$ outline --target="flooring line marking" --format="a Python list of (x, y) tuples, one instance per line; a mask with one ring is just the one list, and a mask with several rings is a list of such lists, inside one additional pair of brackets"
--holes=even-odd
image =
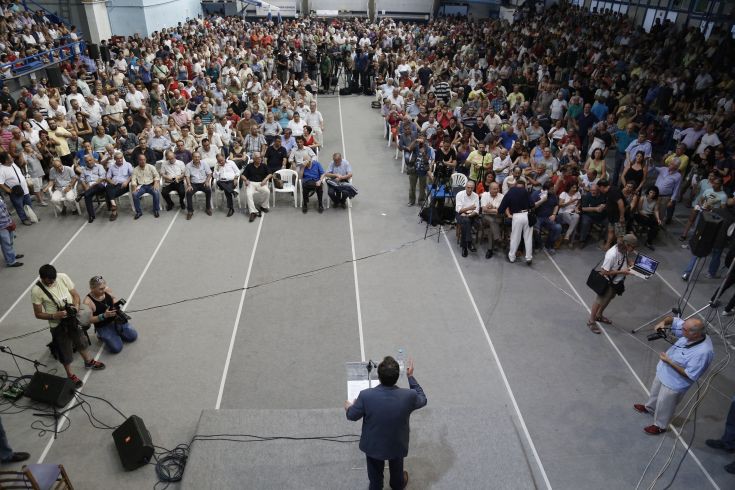
[[(348, 216), (351, 244), (352, 261), (355, 291), (357, 314), (358, 327), (360, 347), (361, 359), (363, 363), (366, 359), (364, 341), (364, 335), (362, 319), (361, 304), (359, 290), (359, 284), (357, 270), (357, 264), (355, 248), (355, 243), (351, 210), (351, 206), (348, 206)], [(341, 104), (341, 96), (338, 96), (338, 101), (340, 128), (342, 143), (342, 154), (346, 160), (345, 140), (344, 136), (343, 123)]]
[(442, 227), (441, 231), (451, 255), (463, 285), (484, 335), (488, 344), (504, 384), (522, 428), (524, 435), (533, 455), (539, 470), (542, 476), (547, 489), (551, 489), (552, 487), (538, 453), (534, 444), (507, 377), (485, 323), (480, 313), (468, 284), (457, 259), (454, 251), (445, 231)]
[[(147, 263), (128, 297), (126, 305), (123, 306), (123, 311), (130, 304), (138, 288), (165, 240), (169, 233), (179, 213), (178, 209)], [(55, 441), (54, 435), (52, 434), (37, 463), (42, 464)], [(61, 411), (67, 410), (73, 406), (77, 400), (75, 396)], [(85, 386), (93, 370), (88, 370), (83, 377), (82, 380)], [(104, 347), (104, 343), (100, 347), (94, 357), (95, 361), (99, 359), (102, 353)], [(62, 427), (65, 419), (67, 419), (66, 413), (59, 418), (59, 427)], [(83, 391), (83, 387), (75, 391), (79, 392)]]
[[(26, 296), (37, 280), (36, 277), (14, 302), (8, 309), (0, 318), (0, 323), (2, 323), (22, 299), (26, 297)], [(86, 226), (89, 223), (85, 221), (50, 262), (48, 264), (53, 264), (70, 245)]]
[(249, 261), (248, 267), (242, 291), (230, 341), (226, 357), (216, 402), (215, 409), (219, 410), (221, 403), (225, 385), (235, 341), (247, 292), (252, 269), (262, 227), (265, 216), (262, 216), (259, 222), (253, 247)]
[[(715, 489), (720, 490), (720, 488), (709, 473), (704, 467), (701, 462), (691, 450), (689, 446), (683, 438), (679, 430), (672, 425), (672, 430), (687, 452), (702, 471), (708, 480)], [(605, 337), (623, 361), (624, 363), (643, 389), (646, 395), (650, 397), (650, 392), (642, 381), (626, 358), (604, 328), (601, 329)], [(577, 297), (588, 313), (592, 313), (590, 309), (584, 301), (579, 293), (570, 280), (562, 270), (552, 256), (545, 252), (546, 255)]]

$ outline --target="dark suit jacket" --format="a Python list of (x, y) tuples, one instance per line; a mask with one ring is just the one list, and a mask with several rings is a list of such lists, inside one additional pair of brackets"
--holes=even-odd
[(373, 459), (388, 460), (406, 457), (408, 453), (409, 441), (409, 417), (413, 411), (421, 408), (427, 404), (427, 399), (421, 387), (413, 377), (408, 378), (410, 389), (400, 388), (396, 386), (390, 387), (379, 386), (362, 391), (351, 407), (347, 410), (346, 415), (349, 420), (356, 421), (364, 417), (360, 444), (360, 449)]

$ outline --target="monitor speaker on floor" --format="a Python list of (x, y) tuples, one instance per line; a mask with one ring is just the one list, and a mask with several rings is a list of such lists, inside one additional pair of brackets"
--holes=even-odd
[(56, 376), (42, 372), (36, 372), (33, 376), (25, 391), (25, 395), (35, 401), (52, 405), (60, 408), (65, 406), (74, 398), (75, 388), (74, 383), (69, 379)]
[(142, 419), (136, 415), (132, 415), (120, 426), (113, 433), (113, 439), (122, 464), (125, 469), (129, 471), (134, 470), (148, 463), (152, 458), (154, 451), (151, 437)]
[(713, 246), (723, 222), (723, 218), (719, 215), (709, 212), (701, 212), (697, 226), (689, 244), (691, 253), (695, 256), (701, 258), (708, 256), (712, 252)]

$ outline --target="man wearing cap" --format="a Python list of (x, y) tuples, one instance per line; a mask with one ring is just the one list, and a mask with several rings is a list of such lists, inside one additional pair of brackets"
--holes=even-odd
[(602, 315), (614, 296), (623, 294), (625, 276), (629, 274), (629, 268), (633, 264), (635, 257), (634, 251), (638, 244), (635, 234), (626, 234), (606, 252), (599, 273), (611, 283), (602, 295), (598, 295), (592, 306), (587, 326), (596, 335), (602, 332), (596, 322), (612, 325), (612, 321)]

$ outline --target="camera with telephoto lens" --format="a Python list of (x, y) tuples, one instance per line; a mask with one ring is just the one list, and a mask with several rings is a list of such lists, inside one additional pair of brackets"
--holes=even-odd
[(654, 341), (660, 339), (667, 339), (667, 334), (665, 330), (659, 330), (654, 333), (648, 335), (647, 338), (648, 341)]
[(116, 323), (126, 323), (130, 321), (131, 317), (124, 312), (124, 311), (120, 308), (126, 304), (126, 299), (121, 298), (116, 302), (112, 306), (116, 313), (115, 320)]
[(76, 307), (72, 304), (69, 303), (65, 301), (63, 309), (67, 314), (67, 319), (76, 318), (77, 316), (78, 311)]

